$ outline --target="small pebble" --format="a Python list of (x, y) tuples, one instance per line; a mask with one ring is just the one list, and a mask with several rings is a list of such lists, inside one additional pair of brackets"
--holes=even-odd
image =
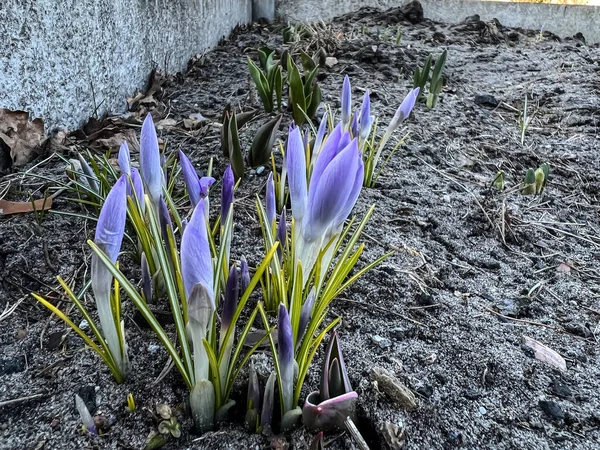
[(479, 409), (480, 414), (485, 415), (487, 412), (486, 408), (482, 406), (480, 406)]
[(87, 320), (85, 319), (84, 319), (80, 322), (79, 327), (81, 330), (85, 330), (89, 329), (89, 324)]
[(561, 407), (558, 403), (551, 401), (540, 400), (538, 403), (539, 407), (546, 413), (546, 415), (552, 419), (561, 421), (565, 419), (565, 415)]
[(148, 351), (151, 353), (156, 353), (160, 348), (160, 346), (155, 344), (152, 344), (148, 346)]
[(565, 398), (569, 398), (572, 396), (572, 392), (570, 388), (564, 383), (561, 381), (557, 379), (555, 379), (552, 384), (552, 390), (554, 394), (560, 397)]
[(263, 173), (265, 169), (264, 166), (259, 166), (256, 170), (256, 174), (259, 175)]
[(388, 339), (382, 337), (378, 335), (371, 335), (370, 337), (373, 343), (377, 344), (380, 348), (384, 349), (388, 348), (392, 346), (392, 342)]

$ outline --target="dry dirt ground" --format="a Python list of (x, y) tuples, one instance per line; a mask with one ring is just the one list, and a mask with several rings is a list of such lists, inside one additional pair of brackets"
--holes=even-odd
[[(449, 50), (444, 86), (438, 106), (431, 111), (420, 103), (404, 126), (411, 136), (391, 160), (375, 188), (364, 189), (354, 212), (361, 216), (372, 203), (377, 206), (363, 239), (367, 246), (359, 264), (364, 264), (393, 249), (394, 254), (334, 302), (330, 315), (344, 317), (340, 330), (351, 382), (359, 394), (359, 427), (372, 449), (388, 448), (390, 423), (404, 430), (405, 448), (600, 449), (600, 360), (598, 343), (600, 328), (600, 141), (600, 48), (586, 45), (582, 37), (561, 39), (534, 31), (509, 29), (473, 18), (454, 26), (419, 19), (418, 14), (366, 9), (334, 20), (318, 33), (320, 42), (338, 63), (319, 72), (325, 100), (337, 111), (343, 75), (350, 74), (355, 102), (368, 87), (372, 92), (372, 108), (385, 125), (411, 86), (412, 70), (430, 54)], [(177, 409), (183, 436), (166, 444), (165, 449), (306, 448), (312, 436), (302, 429), (277, 440), (244, 432), (240, 408), (216, 431), (199, 437), (184, 410), (188, 393), (175, 369), (159, 380), (168, 358), (126, 300), (124, 307), (133, 371), (127, 383), (118, 386), (97, 357), (71, 332), (29, 295), (39, 291), (68, 311), (72, 309), (56, 284), (57, 273), (81, 290), (89, 276), (87, 238), (93, 236), (94, 222), (60, 213), (82, 213), (64, 194), (57, 197), (51, 212), (39, 224), (32, 215), (0, 217), (0, 309), (17, 305), (13, 312), (6, 310), (0, 322), (0, 449), (142, 449), (149, 433), (157, 427), (153, 405), (164, 402)], [(150, 103), (157, 122), (168, 117), (159, 133), (170, 149), (182, 148), (201, 169), (214, 157), (214, 174), (219, 180), (227, 161), (220, 155), (218, 122), (226, 102), (242, 108), (260, 107), (247, 71), (246, 56), (256, 57), (256, 47), (266, 45), (282, 50), (281, 26), (254, 25), (238, 29), (215, 49), (192, 61), (187, 72), (166, 81)], [(253, 198), (264, 186), (268, 172), (250, 173), (238, 192), (233, 257), (245, 255), (256, 264), (261, 250)], [(38, 196), (54, 184), (31, 174), (65, 182), (64, 166), (54, 156), (26, 175), (23, 169), (3, 176), (11, 184), (7, 199), (25, 201), (30, 190)], [(370, 373), (374, 366), (385, 368), (416, 393), (419, 407), (406, 412), (379, 390)], [(107, 433), (99, 437), (83, 436), (73, 399), (77, 392), (106, 423)], [(542, 196), (522, 196), (518, 189), (527, 169), (548, 162), (552, 176)], [(527, 336), (563, 355), (566, 371), (539, 360), (524, 343)], [(82, 132), (52, 150), (68, 157), (87, 146), (96, 152), (102, 145)], [(328, 449), (357, 448), (345, 433), (327, 434)], [(533, 118), (522, 145), (519, 115), (526, 95)], [(139, 133), (139, 112), (116, 122), (118, 132)], [(184, 128), (182, 120), (198, 112), (208, 119), (197, 131)], [(241, 132), (244, 144), (266, 117), (263, 113)], [(500, 192), (490, 187), (499, 169), (505, 172), (507, 190)], [(126, 395), (133, 392), (138, 408), (133, 414), (126, 410)], [(306, 392), (318, 388), (316, 369), (307, 379)], [(243, 374), (236, 392), (239, 404), (244, 404)], [(291, 119), (287, 112), (280, 137)], [(308, 47), (315, 43), (307, 40), (297, 45)]]

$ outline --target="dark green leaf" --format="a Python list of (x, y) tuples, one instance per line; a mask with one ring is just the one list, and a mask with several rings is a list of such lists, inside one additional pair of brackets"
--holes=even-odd
[[(229, 111), (226, 109), (222, 123), (221, 132), (221, 147), (224, 157), (229, 158), (229, 150), (230, 146), (229, 135), (229, 128), (230, 118)], [(229, 110), (230, 110), (229, 104), (228, 106)]]
[(277, 131), (283, 117), (280, 115), (260, 127), (253, 140), (248, 157), (250, 167), (255, 167), (266, 164), (270, 161), (270, 157), (275, 140)]
[(229, 133), (230, 151), (230, 161), (236, 180), (243, 178), (244, 174), (244, 161), (240, 143), (239, 140), (237, 120), (235, 111), (230, 121), (228, 135)]
[(305, 51), (301, 50), (300, 53), (300, 57), (302, 65), (305, 71), (305, 72), (309, 72), (315, 69), (316, 68), (316, 64), (315, 62), (310, 55), (308, 55)]
[(282, 98), (283, 82), (283, 78), (282, 67), (278, 65), (274, 79), (274, 88), (276, 96), (277, 103), (279, 111), (281, 111), (282, 105)]
[(304, 112), (306, 109), (306, 101), (304, 91), (304, 86), (298, 68), (289, 56), (288, 60), (289, 92), (290, 101), (293, 111), (294, 122), (299, 126), (303, 124), (304, 120)]
[(315, 84), (313, 91), (311, 95), (311, 99), (310, 104), (307, 111), (307, 114), (311, 120), (314, 119), (317, 110), (322, 100), (322, 95), (321, 90), (318, 84)]
[(257, 90), (262, 102), (266, 112), (271, 112), (273, 108), (272, 99), (272, 91), (270, 90), (268, 81), (265, 75), (255, 63), (248, 57), (248, 63), (250, 74), (256, 86)]

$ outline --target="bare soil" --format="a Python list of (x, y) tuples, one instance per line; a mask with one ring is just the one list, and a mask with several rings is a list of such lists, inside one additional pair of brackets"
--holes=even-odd
[[(350, 74), (356, 103), (368, 87), (372, 92), (372, 108), (385, 125), (411, 86), (412, 70), (430, 54), (448, 50), (445, 85), (435, 110), (419, 104), (405, 125), (411, 136), (391, 160), (374, 189), (364, 189), (354, 212), (360, 216), (374, 203), (377, 209), (364, 234), (366, 249), (359, 264), (364, 264), (393, 249), (395, 253), (369, 273), (332, 305), (331, 316), (342, 315), (341, 337), (351, 380), (359, 395), (360, 429), (372, 449), (389, 448), (383, 426), (388, 422), (405, 431), (405, 448), (600, 449), (600, 336), (600, 140), (600, 49), (577, 38), (560, 39), (546, 32), (510, 29), (472, 17), (455, 26), (420, 19), (418, 12), (364, 10), (333, 20), (319, 36), (338, 63), (320, 71), (324, 100), (338, 109), (343, 74)], [(54, 276), (58, 274), (80, 290), (89, 276), (87, 240), (93, 235), (94, 222), (59, 213), (82, 211), (62, 194), (39, 224), (32, 215), (0, 217), (0, 308), (20, 304), (0, 322), (0, 449), (142, 449), (148, 434), (158, 426), (153, 411), (158, 402), (177, 408), (183, 436), (166, 444), (165, 449), (220, 449), (306, 448), (312, 437), (305, 429), (277, 438), (246, 434), (242, 424), (243, 410), (234, 410), (230, 422), (203, 436), (197, 434), (185, 409), (187, 391), (175, 369), (159, 380), (168, 359), (150, 330), (136, 320), (134, 307), (125, 300), (126, 329), (133, 369), (127, 382), (118, 386), (100, 360), (64, 324), (35, 302), (30, 293), (39, 292), (73, 313)], [(165, 82), (153, 113), (157, 122), (167, 116), (178, 122), (159, 131), (171, 151), (181, 147), (201, 169), (214, 157), (216, 179), (227, 165), (220, 152), (218, 123), (225, 104), (260, 108), (247, 71), (246, 56), (255, 57), (258, 45), (283, 49), (280, 25), (240, 27), (216, 48), (191, 62), (188, 71)], [(268, 170), (250, 173), (238, 192), (233, 257), (247, 256), (252, 264), (259, 260), (261, 247), (253, 201), (265, 184)], [(375, 366), (387, 369), (416, 393), (420, 406), (414, 411), (404, 411), (379, 390), (370, 373)], [(29, 190), (40, 196), (51, 184), (24, 172), (29, 167), (2, 177), (11, 183), (7, 199), (26, 201)], [(522, 196), (517, 188), (527, 170), (545, 162), (551, 166), (551, 179), (541, 196)], [(84, 436), (73, 401), (77, 392), (105, 422), (107, 434), (97, 437)], [(568, 368), (563, 372), (537, 359), (523, 343), (527, 335), (563, 355)], [(55, 157), (33, 168), (32, 173), (65, 182), (64, 166)], [(522, 144), (518, 119), (526, 94), (534, 118)], [(357, 449), (347, 433), (327, 434), (328, 449)], [(52, 150), (67, 156), (97, 144), (71, 141)], [(209, 121), (195, 132), (180, 125), (192, 113), (201, 113)], [(506, 192), (500, 192), (490, 187), (499, 169), (506, 171)], [(267, 117), (262, 114), (241, 132), (244, 143)], [(306, 392), (317, 389), (318, 358), (306, 384)], [(133, 414), (126, 410), (126, 395), (133, 392), (138, 408)], [(120, 128), (139, 132), (139, 114)], [(244, 404), (243, 375), (235, 396)], [(280, 137), (291, 119), (286, 112)]]

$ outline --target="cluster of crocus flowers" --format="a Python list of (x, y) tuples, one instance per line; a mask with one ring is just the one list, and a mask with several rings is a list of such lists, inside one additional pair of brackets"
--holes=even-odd
[(286, 164), (289, 189), (292, 207), (292, 214), (295, 224), (293, 239), (296, 257), (302, 264), (303, 276), (305, 283), (321, 250), (333, 237), (339, 234), (345, 221), (356, 203), (362, 187), (364, 172), (362, 156), (358, 148), (358, 138), (352, 138), (349, 131), (344, 130), (341, 122), (334, 128), (321, 147), (313, 165), (310, 183), (307, 183), (305, 150), (299, 127), (291, 127), (289, 134), (286, 155)]
[(358, 139), (358, 149), (362, 153), (365, 164), (365, 171), (364, 184), (368, 187), (372, 187), (380, 170), (375, 172), (377, 166), (381, 158), (384, 149), (392, 135), (399, 127), (403, 121), (407, 119), (415, 105), (419, 94), (419, 88), (412, 89), (400, 105), (377, 145), (374, 141), (375, 138), (369, 139), (372, 133), (375, 118), (371, 113), (370, 95), (369, 90), (365, 92), (360, 109), (352, 113), (352, 103), (351, 84), (347, 75), (343, 83), (341, 97), (341, 121), (342, 129), (350, 132), (352, 137)]

